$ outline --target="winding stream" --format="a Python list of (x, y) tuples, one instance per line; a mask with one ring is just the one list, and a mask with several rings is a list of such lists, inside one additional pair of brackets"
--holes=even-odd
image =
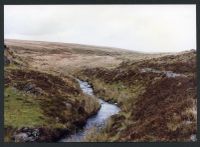
[[(97, 113), (97, 114), (89, 118), (88, 119), (83, 129), (77, 130), (76, 133), (75, 133), (60, 140), (60, 142), (78, 142), (82, 141), (85, 135), (89, 132), (91, 128), (97, 128), (97, 130), (102, 128), (104, 127), (106, 122), (112, 115), (117, 114), (120, 110), (121, 109), (114, 104), (109, 103), (99, 98), (98, 97), (99, 102), (101, 106), (101, 107)], [(79, 83), (81, 90), (82, 88), (83, 93), (94, 97), (95, 99), (92, 87), (87, 83), (89, 82), (82, 81), (77, 79), (77, 80)]]
[[(96, 115), (89, 117), (85, 125), (82, 129), (77, 130), (75, 133), (60, 140), (59, 142), (79, 142), (83, 141), (83, 140), (86, 135), (92, 128), (96, 128), (98, 134), (98, 130), (102, 129), (105, 125), (106, 121), (113, 115), (118, 113), (120, 110), (121, 109), (114, 104), (113, 104), (106, 102), (103, 100), (99, 98), (98, 99), (98, 100), (101, 106), (99, 110)], [(175, 73), (171, 71), (163, 71), (157, 70), (150, 68), (144, 68), (139, 71), (143, 73), (146, 72), (159, 73), (163, 74), (167, 77), (169, 78), (182, 77), (186, 77), (186, 75), (182, 74)], [(84, 94), (89, 95), (94, 98), (95, 98), (92, 87), (91, 86), (88, 82), (82, 81), (78, 79), (77, 80)], [(196, 137), (195, 134), (191, 136), (191, 140), (195, 140)]]

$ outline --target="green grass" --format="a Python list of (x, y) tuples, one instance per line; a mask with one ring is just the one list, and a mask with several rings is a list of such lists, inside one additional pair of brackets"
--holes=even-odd
[[(96, 84), (93, 84), (94, 88), (101, 95), (111, 98), (111, 102), (113, 100), (119, 103), (121, 100), (121, 111), (115, 116), (110, 118), (105, 127), (102, 131), (97, 134), (95, 130), (93, 130), (87, 134), (84, 141), (125, 141), (190, 141), (191, 134), (196, 134), (196, 103), (195, 84), (193, 85), (195, 79), (191, 78), (188, 80), (187, 78), (183, 79), (173, 78), (175, 79), (165, 78), (156, 80), (158, 81), (153, 81), (155, 79), (149, 79), (153, 82), (148, 82), (152, 85), (145, 85), (141, 82), (134, 82), (134, 85), (128, 86), (122, 83), (118, 82), (106, 83), (102, 80), (97, 79), (93, 78), (90, 82)], [(179, 87), (180, 82), (186, 86)], [(167, 88), (173, 85), (173, 89)], [(163, 93), (167, 93), (164, 96)], [(144, 107), (143, 104), (147, 104)]]
[(95, 94), (100, 97), (107, 101), (116, 102), (121, 106), (123, 107), (121, 108), (128, 111), (129, 108), (127, 108), (130, 104), (132, 106), (135, 101), (135, 100), (138, 96), (140, 94), (144, 92), (145, 87), (139, 82), (137, 84), (129, 86), (125, 85), (121, 82), (109, 83), (111, 84), (106, 83), (102, 80), (96, 78), (92, 78), (94, 79), (89, 80), (92, 84), (93, 85)]
[(31, 127), (38, 126), (45, 123), (44, 122), (42, 111), (40, 108), (39, 104), (34, 96), (29, 95), (19, 91), (16, 89), (12, 87), (7, 87), (9, 88), (5, 88), (4, 95), (4, 120), (5, 126), (11, 126), (14, 128), (27, 127)]

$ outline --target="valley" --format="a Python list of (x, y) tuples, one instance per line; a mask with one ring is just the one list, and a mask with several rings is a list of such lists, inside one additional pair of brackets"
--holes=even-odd
[[(4, 121), (5, 135), (4, 140), (7, 142), (57, 142), (74, 134), (85, 128), (88, 129), (81, 139), (70, 141), (101, 142), (117, 142), (158, 141), (196, 141), (197, 125), (197, 93), (196, 70), (196, 51), (192, 50), (176, 53), (144, 53), (116, 48), (94, 46), (68, 43), (17, 40), (5, 39), (4, 60)], [(106, 109), (103, 116), (107, 116), (99, 130), (94, 124), (87, 127), (88, 121), (92, 118), (98, 118), (98, 114), (103, 110), (105, 104), (114, 106), (115, 111), (109, 115), (110, 109)], [(85, 81), (87, 86), (83, 87)], [(83, 92), (86, 87), (87, 92)]]

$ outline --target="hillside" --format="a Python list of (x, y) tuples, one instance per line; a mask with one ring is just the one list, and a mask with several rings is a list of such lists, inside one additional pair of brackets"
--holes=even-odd
[(113, 68), (117, 66), (122, 62), (128, 60), (140, 60), (158, 57), (166, 55), (166, 53), (158, 54), (146, 54), (122, 49), (114, 48), (101, 47), (95, 46), (82, 45), (78, 44), (64, 43), (46, 42), (36, 41), (14, 40), (6, 39), (5, 42), (6, 45), (11, 48), (14, 48), (18, 56), (22, 56), (26, 61), (31, 63), (30, 66), (39, 70), (48, 71), (58, 71), (63, 73), (67, 73), (71, 74), (73, 72), (77, 70), (84, 69), (88, 67), (100, 67)]
[(125, 62), (121, 64), (116, 68), (111, 70), (102, 68), (86, 69), (78, 73), (77, 76), (81, 79), (86, 80), (93, 84), (95, 94), (103, 98), (107, 101), (118, 103), (122, 110), (118, 115), (113, 116), (108, 123), (106, 128), (99, 134), (92, 132), (86, 137), (86, 141), (187, 141), (194, 140), (197, 132), (197, 96), (196, 89), (197, 91), (196, 74), (196, 51), (191, 51), (189, 52), (184, 52), (178, 55), (172, 55), (159, 58), (136, 62)]
[(5, 64), (4, 73), (4, 107), (5, 117), (4, 121), (5, 135), (5, 141), (26, 142), (34, 141), (41, 142), (50, 142), (55, 141), (59, 139), (64, 135), (66, 135), (80, 127), (84, 125), (88, 117), (96, 113), (99, 108), (99, 105), (96, 99), (90, 97), (83, 94), (77, 82), (72, 78), (68, 76), (56, 75), (39, 71), (29, 68), (28, 64), (24, 58), (17, 55), (14, 50), (5, 46), (4, 55)]
[[(150, 54), (131, 51), (115, 48), (102, 47), (68, 43), (15, 40), (5, 39), (4, 60), (5, 66), (4, 71), (5, 83), (4, 87), (5, 133), (5, 141), (28, 142), (32, 141), (41, 142), (56, 142), (64, 136), (72, 134), (78, 130), (86, 124), (87, 120), (99, 112), (102, 108), (102, 103), (97, 100), (98, 97), (107, 102), (111, 105), (119, 107), (120, 111), (107, 120), (104, 127), (97, 131), (95, 127), (85, 134), (84, 141), (89, 141), (93, 142), (98, 141), (158, 141), (196, 141), (197, 125), (197, 103), (196, 60), (196, 51), (192, 50), (178, 53), (164, 53)], [(92, 97), (84, 93), (84, 89), (89, 93), (95, 92)], [(77, 79), (82, 81), (82, 88)]]

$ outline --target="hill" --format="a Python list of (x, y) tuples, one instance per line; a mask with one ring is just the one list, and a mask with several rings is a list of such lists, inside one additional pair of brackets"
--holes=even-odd
[[(121, 109), (119, 114), (112, 116), (105, 127), (100, 132), (95, 129), (88, 134), (85, 134), (85, 141), (186, 141), (196, 141), (197, 125), (197, 104), (196, 51), (192, 50), (178, 53), (164, 53), (150, 54), (131, 51), (116, 48), (112, 48), (65, 43), (17, 40), (5, 40), (4, 60), (5, 62), (4, 74), (5, 72), (5, 89), (4, 93), (5, 113), (5, 140), (22, 142), (27, 141), (32, 141), (45, 142), (56, 141), (64, 135), (69, 134), (84, 125), (87, 119), (99, 110), (100, 104), (89, 96), (84, 95), (75, 79), (77, 78), (88, 82), (92, 87), (96, 96), (101, 98), (108, 102), (117, 104)], [(41, 134), (33, 137), (33, 132)], [(25, 136), (25, 140), (21, 139)]]
[(92, 132), (86, 137), (86, 141), (187, 141), (196, 140), (197, 126), (197, 95), (196, 70), (196, 52), (192, 50), (188, 52), (184, 52), (177, 55), (171, 55), (158, 58), (135, 62), (123, 62), (118, 67), (113, 69), (97, 68), (89, 68), (77, 73), (77, 76), (81, 79), (86, 80), (93, 84), (95, 94), (103, 98), (107, 101), (118, 103), (122, 110), (118, 115), (113, 116), (108, 123), (106, 128), (99, 134)]
[(141, 60), (159, 57), (166, 55), (166, 53), (151, 54), (143, 53), (116, 48), (101, 47), (76, 44), (68, 43), (44, 42), (40, 41), (34, 41), (16, 40), (6, 39), (5, 44), (10, 48), (15, 49), (17, 55), (23, 57), (27, 62), (31, 63), (30, 66), (37, 69), (45, 71), (59, 71), (65, 73), (71, 73), (77, 70), (82, 69), (89, 67), (98, 67), (113, 68), (119, 65), (121, 62), (129, 60)]
[(12, 48), (5, 46), (4, 55), (5, 66), (4, 69), (4, 108), (5, 116), (4, 120), (5, 138), (4, 138), (6, 142), (14, 141), (17, 142), (30, 142), (34, 141), (41, 142), (49, 142), (56, 141), (64, 135), (66, 135), (74, 131), (85, 124), (88, 117), (96, 113), (100, 106), (99, 105), (96, 99), (90, 97), (83, 94), (76, 80), (69, 76), (57, 75), (36, 70), (29, 67), (29, 65), (23, 57), (18, 56)]

